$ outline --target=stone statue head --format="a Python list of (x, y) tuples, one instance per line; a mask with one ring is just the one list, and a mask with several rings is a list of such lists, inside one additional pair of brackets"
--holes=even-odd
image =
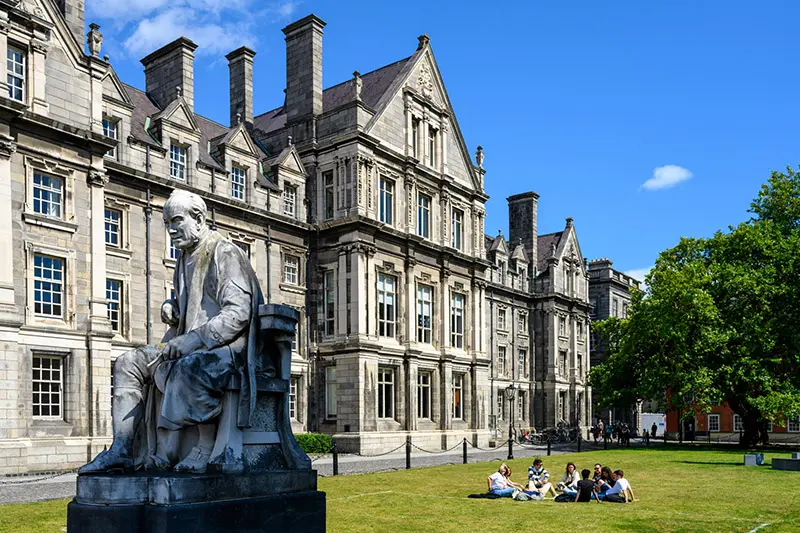
[(181, 250), (191, 250), (199, 243), (209, 230), (206, 224), (207, 208), (202, 198), (196, 194), (176, 188), (172, 193), (164, 206), (163, 217), (169, 235), (174, 246)]

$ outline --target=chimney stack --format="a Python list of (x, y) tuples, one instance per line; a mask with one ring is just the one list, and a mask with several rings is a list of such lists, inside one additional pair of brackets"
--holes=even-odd
[(141, 61), (145, 68), (146, 92), (162, 109), (169, 105), (178, 95), (182, 95), (189, 107), (194, 113), (194, 89), (193, 85), (194, 75), (193, 69), (194, 53), (197, 47), (195, 43), (185, 37), (181, 37), (145, 57)]
[[(323, 29), (326, 23), (316, 16), (312, 14), (283, 28), (286, 42), (286, 102), (285, 107), (287, 123), (305, 122), (322, 113), (322, 43)], [(302, 128), (295, 132), (295, 140), (299, 141), (311, 137), (309, 128), (305, 132)], [(297, 136), (309, 135), (302, 139)]]
[(509, 214), (509, 236), (510, 242), (521, 242), (524, 246), (531, 265), (531, 272), (533, 275), (533, 267), (537, 265), (538, 241), (537, 229), (538, 211), (538, 194), (534, 192), (529, 192), (511, 196), (507, 198)]
[(84, 49), (85, 39), (84, 0), (58, 0), (57, 3), (59, 9), (64, 16), (70, 31), (73, 35), (83, 52)]
[(239, 118), (247, 124), (252, 125), (254, 120), (253, 99), (253, 60), (256, 52), (243, 45), (226, 56), (229, 63), (230, 79), (230, 128), (234, 127), (239, 123)]

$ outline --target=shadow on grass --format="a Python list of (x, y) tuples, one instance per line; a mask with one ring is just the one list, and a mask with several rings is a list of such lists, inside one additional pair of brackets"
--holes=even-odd
[(683, 460), (685, 461), (673, 461), (676, 462), (686, 464), (712, 465), (738, 466), (743, 466), (744, 462), (737, 462), (715, 461), (689, 461)]

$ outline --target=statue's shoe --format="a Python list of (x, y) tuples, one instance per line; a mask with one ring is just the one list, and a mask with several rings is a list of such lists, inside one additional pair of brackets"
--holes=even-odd
[(206, 472), (208, 463), (210, 459), (211, 452), (205, 452), (199, 447), (193, 447), (184, 459), (172, 469), (176, 472), (182, 472), (199, 474)]
[(170, 461), (164, 458), (154, 454), (149, 455), (149, 461), (145, 465), (145, 470), (162, 471), (167, 471), (171, 469), (173, 465)]
[(79, 474), (116, 471), (135, 470), (137, 467), (134, 460), (115, 451), (113, 449), (101, 451), (95, 459), (77, 470)]

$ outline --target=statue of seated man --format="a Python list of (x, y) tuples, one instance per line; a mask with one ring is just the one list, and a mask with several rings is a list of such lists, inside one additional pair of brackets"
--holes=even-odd
[[(208, 227), (206, 221), (207, 207), (198, 195), (176, 189), (164, 205), (163, 217), (174, 246), (181, 250), (174, 274), (175, 299), (164, 301), (161, 312), (162, 320), (171, 326), (160, 345), (143, 347), (129, 351), (115, 361), (115, 384), (112, 408), (114, 444), (81, 469), (81, 473), (135, 470), (143, 466), (193, 473), (205, 473), (216, 438), (217, 420), (222, 410), (223, 393), (232, 375), (240, 375), (241, 386), (237, 417), (238, 427), (248, 427), (255, 402), (255, 371), (274, 375), (274, 366), (257, 361), (261, 353), (258, 316), (258, 309), (263, 299), (257, 278), (248, 259), (238, 247)], [(198, 442), (187, 455), (180, 457), (181, 442), (185, 428), (197, 426)]]

